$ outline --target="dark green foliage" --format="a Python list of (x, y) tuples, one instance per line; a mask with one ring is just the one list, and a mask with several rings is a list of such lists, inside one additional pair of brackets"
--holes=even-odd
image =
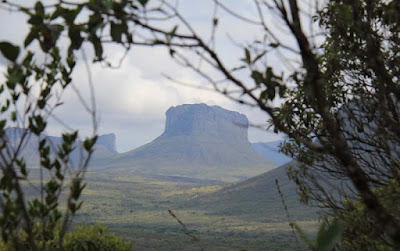
[(19, 54), (20, 50), (20, 48), (8, 42), (0, 42), (0, 50), (4, 57), (11, 61), (15, 61), (17, 58)]
[(132, 244), (113, 234), (107, 233), (108, 228), (103, 226), (96, 225), (94, 226), (78, 226), (74, 227), (73, 231), (65, 235), (64, 244), (65, 250), (82, 251), (106, 251), (110, 250), (121, 251), (127, 251), (132, 249)]
[(294, 223), (294, 227), (301, 238), (307, 245), (310, 250), (315, 251), (324, 251), (341, 250), (338, 247), (340, 244), (342, 237), (344, 225), (342, 221), (336, 220), (328, 224), (326, 223), (321, 224), (317, 233), (316, 239), (310, 239), (298, 225)]
[[(43, 137), (49, 118), (60, 103), (60, 95), (68, 86), (71, 81), (71, 75), (75, 65), (74, 55), (66, 55), (62, 53), (57, 44), (64, 27), (61, 23), (49, 23), (50, 17), (47, 10), (39, 0), (32, 9), (19, 8), (29, 16), (29, 22), (31, 29), (25, 40), (25, 47), (35, 40), (39, 41), (42, 51), (34, 53), (28, 50), (24, 51), (22, 56), (20, 48), (5, 41), (0, 43), (0, 52), (11, 62), (8, 66), (5, 78), (5, 83), (1, 83), (1, 98), (3, 102), (1, 106), (0, 139), (0, 168), (1, 172), (0, 187), (0, 222), (1, 238), (5, 246), (11, 246), (15, 249), (25, 248), (31, 250), (46, 248), (61, 249), (63, 244), (62, 240), (70, 224), (70, 219), (79, 209), (81, 205), (80, 196), (85, 186), (82, 179), (85, 172), (97, 137), (91, 137), (85, 140), (90, 142), (85, 148), (87, 153), (83, 162), (72, 167), (69, 158), (78, 141), (78, 132), (68, 133), (63, 134), (60, 146), (54, 146), (48, 137)], [(38, 153), (38, 165), (41, 173), (38, 190), (41, 196), (27, 199), (21, 186), (31, 183), (30, 170), (22, 151), (29, 138), (36, 136), (39, 140), (35, 147)], [(40, 63), (35, 60), (41, 52), (47, 57), (44, 62)], [(71, 188), (65, 199), (61, 199), (61, 192), (66, 188)], [(62, 203), (67, 205), (65, 210), (60, 209)], [(56, 237), (55, 229), (59, 229)], [(16, 126), (21, 128), (6, 128)]]
[[(318, 58), (320, 67), (321, 89), (325, 92), (327, 105), (337, 125), (336, 133), (328, 128), (335, 123), (327, 123), (317, 110), (309, 96), (306, 81), (300, 82), (305, 87), (295, 91), (289, 103), (284, 106), (288, 116), (284, 118), (291, 127), (300, 129), (307, 134), (312, 133), (316, 140), (323, 147), (325, 151), (316, 151), (294, 140), (285, 146), (286, 152), (292, 154), (301, 162), (300, 170), (291, 172), (291, 176), (298, 185), (304, 202), (315, 200), (330, 209), (334, 218), (345, 221), (344, 243), (349, 244), (350, 249), (375, 250), (383, 248), (399, 249), (399, 237), (392, 237), (400, 234), (398, 211), (399, 200), (394, 198), (391, 192), (399, 183), (399, 147), (400, 143), (399, 132), (399, 86), (398, 77), (400, 72), (398, 52), (400, 51), (398, 21), (399, 9), (398, 1), (330, 1), (326, 7), (321, 10), (317, 19), (322, 28), (327, 31), (327, 38), (322, 47), (325, 51)], [(333, 146), (340, 138), (333, 139), (335, 135), (341, 134), (342, 142), (341, 146)], [(341, 180), (342, 184), (334, 186), (322, 186), (336, 181)], [(294, 113), (299, 118), (296, 122), (291, 118)], [(388, 191), (387, 197), (377, 191)], [(391, 223), (396, 226), (388, 227)]]
[[(100, 225), (88, 226), (75, 226), (72, 231), (65, 234), (62, 243), (62, 248), (60, 248), (59, 241), (61, 230), (59, 224), (56, 228), (52, 229), (52, 232), (46, 232), (47, 238), (37, 243), (37, 247), (41, 250), (54, 250), (77, 251), (107, 251), (111, 250), (120, 251), (127, 251), (132, 249), (132, 244), (113, 234), (107, 233), (108, 228)], [(18, 246), (15, 245), (15, 242), (0, 242), (0, 249), (5, 251), (20, 250), (32, 250), (26, 233), (22, 232), (18, 236)], [(37, 239), (41, 238), (43, 235), (41, 223), (34, 226), (34, 234)]]
[[(375, 219), (368, 211), (363, 203), (359, 200), (346, 199), (344, 203), (344, 209), (333, 215), (329, 220), (340, 220), (345, 222), (342, 246), (350, 250), (393, 250), (393, 241), (383, 232), (378, 230), (375, 226), (377, 224)], [(399, 220), (400, 218), (400, 206), (398, 202), (398, 197), (400, 193), (400, 187), (397, 181), (392, 180), (387, 186), (375, 189), (374, 192), (386, 209)]]
[[(261, 191), (264, 188), (268, 189), (268, 185), (261, 186), (259, 192), (253, 196), (249, 195), (245, 201), (238, 190), (239, 197), (230, 205), (221, 195), (228, 184), (214, 185), (203, 180), (196, 181), (184, 178), (178, 179), (170, 179), (165, 176), (157, 176), (95, 172), (88, 172), (87, 177), (87, 186), (83, 192), (84, 203), (75, 220), (79, 224), (95, 224), (99, 222), (108, 226), (112, 232), (134, 243), (134, 247), (140, 250), (144, 249), (167, 250), (199, 250), (201, 245), (205, 250), (238, 250), (242, 249), (251, 250), (296, 250), (297, 246), (290, 229), (280, 201), (268, 197), (269, 191)], [(314, 236), (318, 226), (317, 215), (313, 215), (306, 206), (299, 207), (294, 190), (289, 195), (290, 186), (286, 187), (287, 183), (282, 181), (283, 192), (294, 220), (303, 228), (308, 235)], [(184, 231), (174, 218), (169, 215), (168, 209), (172, 209), (175, 214), (200, 241), (195, 243), (185, 235)], [(222, 193), (211, 203), (207, 202), (203, 205), (202, 200), (196, 205), (188, 205), (189, 202), (205, 196), (211, 197), (218, 191)], [(226, 204), (224, 211), (219, 210), (219, 204)], [(285, 171), (281, 174), (285, 177)]]

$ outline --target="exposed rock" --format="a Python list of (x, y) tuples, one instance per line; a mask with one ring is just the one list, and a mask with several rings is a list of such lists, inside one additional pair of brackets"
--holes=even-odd
[(200, 135), (218, 137), (228, 141), (243, 141), (248, 142), (247, 135), (248, 126), (249, 122), (246, 116), (237, 112), (227, 110), (217, 106), (209, 106), (203, 103), (201, 104), (197, 104), (189, 105), (187, 104), (169, 108), (166, 113), (166, 119), (165, 130), (161, 137), (168, 137), (184, 135)]
[(109, 133), (111, 134), (107, 134), (101, 135), (99, 136), (96, 142), (96, 145), (100, 145), (104, 146), (107, 150), (114, 154), (117, 154), (116, 145), (116, 137), (114, 133)]
[(253, 149), (247, 138), (248, 120), (245, 115), (216, 106), (209, 106), (205, 104), (189, 104), (169, 108), (166, 114), (166, 121), (165, 130), (163, 134), (150, 143), (129, 152), (115, 156), (106, 166), (106, 170), (135, 172), (141, 174), (150, 174), (180, 176), (196, 178), (213, 179), (228, 181), (241, 180), (264, 172), (276, 166), (266, 160)]

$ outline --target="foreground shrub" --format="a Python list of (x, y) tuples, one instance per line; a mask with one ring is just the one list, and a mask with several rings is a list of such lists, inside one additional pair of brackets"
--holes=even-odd
[(66, 234), (64, 241), (64, 246), (65, 250), (71, 250), (78, 251), (83, 250), (88, 251), (105, 251), (111, 250), (126, 251), (132, 249), (132, 244), (122, 238), (115, 235), (111, 233), (106, 233), (108, 229), (107, 227), (98, 225), (93, 226), (79, 226), (75, 227), (73, 231)]
[[(111, 233), (107, 233), (108, 229), (107, 227), (98, 225), (89, 226), (81, 225), (74, 227), (73, 231), (65, 234), (62, 243), (59, 242), (59, 230), (55, 233), (50, 234), (48, 233), (43, 233), (47, 236), (43, 237), (42, 234), (43, 234), (41, 225), (37, 224), (34, 229), (36, 239), (40, 240), (42, 241), (37, 241), (39, 250), (55, 250), (78, 251), (125, 251), (132, 250), (132, 244), (122, 238)], [(15, 241), (0, 242), (0, 250), (8, 251), (21, 250), (32, 250), (32, 248), (29, 244), (26, 233), (21, 232)]]

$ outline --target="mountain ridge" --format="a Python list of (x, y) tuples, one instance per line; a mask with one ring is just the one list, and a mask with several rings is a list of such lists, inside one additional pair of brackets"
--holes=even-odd
[(124, 171), (144, 174), (175, 175), (196, 178), (217, 179), (227, 181), (236, 181), (248, 178), (272, 169), (275, 165), (266, 160), (252, 148), (247, 136), (248, 120), (245, 115), (216, 106), (210, 106), (203, 104), (186, 104), (169, 108), (166, 112), (165, 130), (159, 137), (147, 144), (128, 152), (114, 156), (101, 170), (108, 171)]
[(190, 200), (180, 206), (183, 208), (198, 208), (205, 210), (214, 215), (227, 215), (245, 217), (258, 218), (263, 220), (267, 219), (272, 222), (277, 221), (288, 221), (282, 201), (277, 189), (276, 180), (278, 180), (280, 189), (286, 205), (293, 220), (314, 220), (318, 218), (317, 211), (322, 210), (315, 207), (311, 207), (300, 203), (295, 182), (289, 179), (286, 172), (288, 167), (297, 165), (295, 161), (292, 161), (274, 169), (246, 180), (230, 184), (215, 192), (199, 196), (195, 196)]
[[(40, 139), (45, 138), (49, 141), (47, 142), (53, 146), (51, 148), (60, 146), (62, 142), (62, 137), (52, 136), (42, 133), (39, 137), (28, 131), (26, 138), (24, 140), (24, 144), (22, 149), (21, 154), (25, 159), (29, 167), (38, 167), (40, 162), (38, 148)], [(114, 155), (118, 153), (116, 149), (116, 138), (115, 134), (111, 133), (109, 134), (99, 135), (96, 143), (94, 147), (95, 150), (92, 156), (90, 163), (91, 165), (97, 162), (101, 162), (101, 161)], [(5, 130), (6, 136), (11, 147), (18, 145), (21, 139), (23, 133), (26, 129), (18, 127), (10, 127)], [(71, 161), (76, 164), (79, 163), (82, 158), (81, 156), (81, 141), (79, 144), (70, 156)], [(53, 151), (57, 149), (51, 150)]]

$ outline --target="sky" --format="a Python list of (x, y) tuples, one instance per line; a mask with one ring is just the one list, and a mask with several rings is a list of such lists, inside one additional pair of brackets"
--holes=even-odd
[[(96, 105), (99, 118), (99, 134), (114, 133), (117, 138), (117, 151), (122, 152), (128, 151), (150, 142), (163, 133), (165, 120), (165, 112), (169, 107), (183, 104), (200, 103), (205, 103), (209, 105), (216, 105), (245, 114), (251, 123), (259, 124), (267, 122), (268, 116), (256, 108), (252, 108), (236, 103), (217, 93), (184, 86), (171, 82), (162, 75), (167, 74), (177, 79), (197, 85), (205, 84), (203, 79), (194, 73), (178, 65), (171, 60), (168, 51), (162, 48), (152, 48), (134, 47), (126, 57), (118, 69), (110, 69), (97, 64), (90, 64), (90, 72), (86, 69), (83, 60), (79, 61), (73, 76), (73, 83), (86, 99), (89, 99), (88, 73), (90, 73), (95, 87)], [(216, 48), (227, 62), (236, 61), (243, 56), (243, 51), (228, 38), (233, 37), (236, 42), (244, 43), (253, 40), (261, 33), (259, 29), (239, 21), (226, 14), (223, 10), (219, 10), (220, 21)], [(78, 129), (84, 134), (89, 134), (91, 127), (90, 120), (71, 87), (63, 96), (64, 105), (56, 111), (56, 115), (64, 121), (70, 127)], [(213, 9), (210, 1), (188, 1), (181, 1), (181, 11), (201, 34), (208, 35), (212, 17)], [(21, 15), (0, 9), (0, 40), (7, 40), (21, 45), (28, 30), (25, 17)], [(281, 139), (280, 135), (254, 128), (249, 128), (249, 142), (263, 142)], [(232, 8), (250, 17), (255, 14), (255, 10), (250, 1), (236, 1), (231, 3)], [(117, 63), (123, 52), (115, 46), (108, 46), (105, 51), (109, 60)], [(66, 130), (63, 126), (53, 121), (46, 130), (49, 135), (56, 135)], [(0, 71), (4, 72), (6, 65), (5, 58), (0, 58)], [(280, 62), (272, 57), (268, 63), (277, 66)], [(91, 54), (91, 47), (86, 50)]]

